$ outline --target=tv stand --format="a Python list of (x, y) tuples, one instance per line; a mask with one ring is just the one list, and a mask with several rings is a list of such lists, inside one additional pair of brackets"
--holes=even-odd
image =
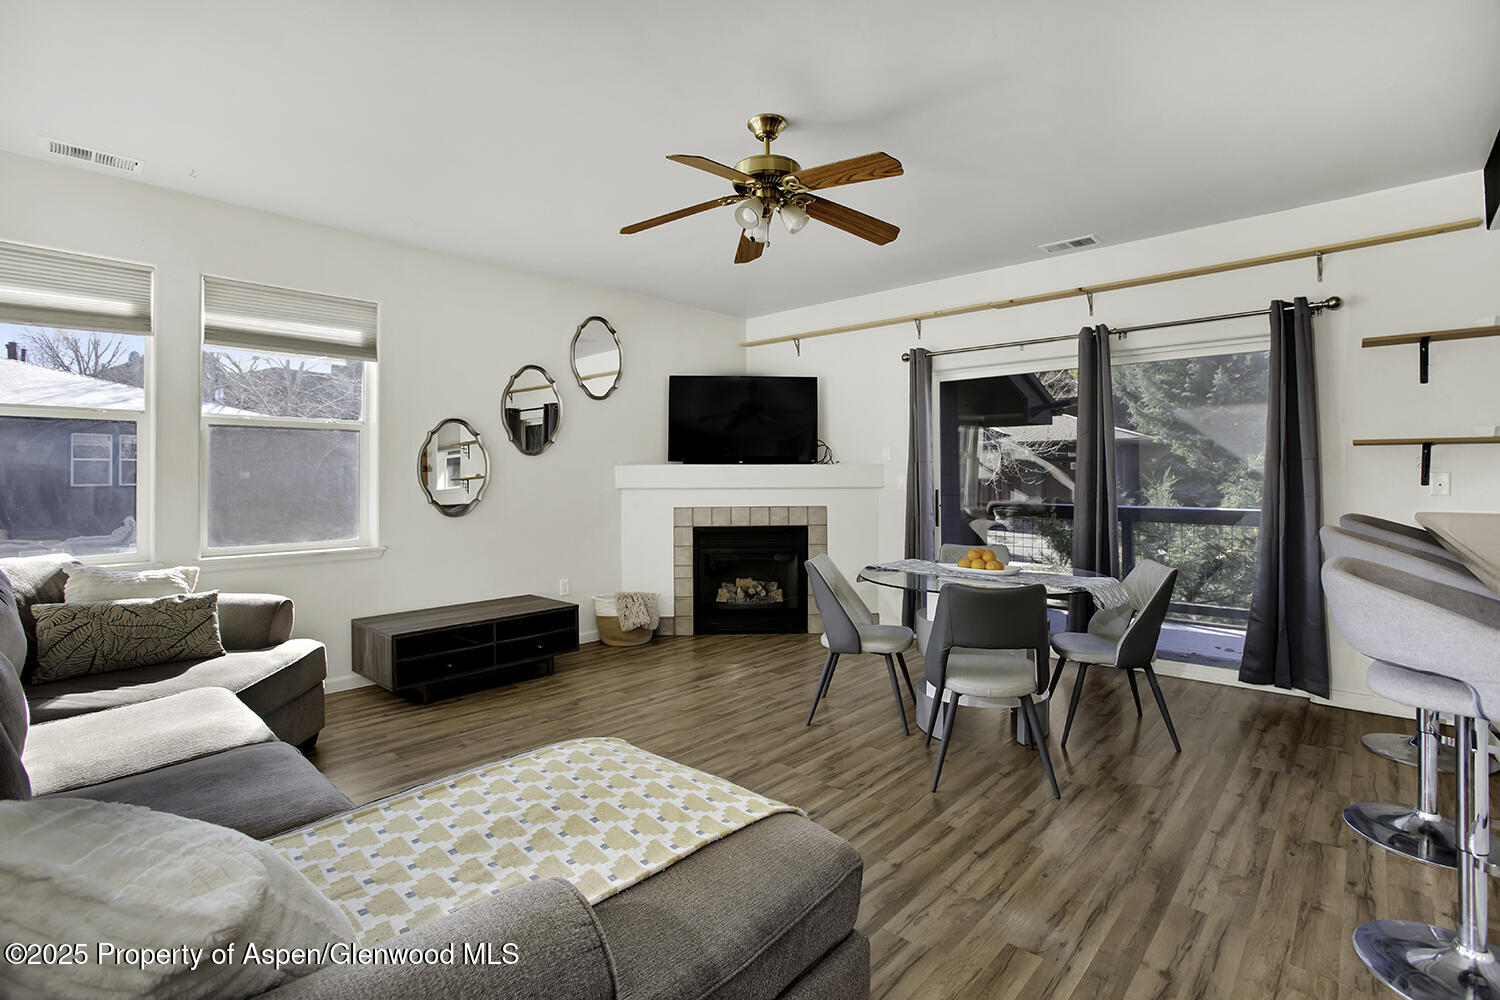
[(454, 681), (492, 678), (496, 681), (515, 677), (523, 667), (543, 668), (548, 675), (555, 670), (554, 656), (579, 649), (578, 606), (530, 594), (514, 597), (363, 618), (352, 621), (353, 670), (389, 691), (430, 701), (435, 689)]

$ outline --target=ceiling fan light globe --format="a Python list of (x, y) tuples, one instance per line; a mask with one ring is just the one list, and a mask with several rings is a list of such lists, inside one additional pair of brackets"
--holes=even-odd
[(747, 232), (755, 229), (760, 225), (765, 208), (764, 204), (759, 197), (752, 196), (736, 206), (734, 213), (736, 221)]
[(779, 212), (782, 221), (789, 234), (796, 234), (807, 224), (809, 217), (804, 209), (793, 205), (783, 205)]
[(753, 230), (748, 231), (749, 238), (754, 242), (768, 245), (770, 231), (769, 214), (760, 220)]

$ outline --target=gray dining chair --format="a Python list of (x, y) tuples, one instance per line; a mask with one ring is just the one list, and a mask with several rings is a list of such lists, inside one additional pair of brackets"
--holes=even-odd
[(916, 696), (903, 654), (916, 641), (913, 630), (904, 626), (875, 624), (872, 612), (826, 553), (807, 560), (806, 566), (816, 605), (824, 626), (821, 642), (828, 652), (807, 722), (810, 726), (818, 704), (827, 694), (840, 656), (847, 654), (878, 654), (885, 659), (892, 692), (896, 700), (904, 733), (910, 733), (893, 661), (898, 662), (915, 707)]
[(1049, 696), (1055, 690), (1067, 662), (1073, 661), (1078, 667), (1060, 746), (1065, 746), (1074, 718), (1087, 672), (1091, 665), (1110, 666), (1125, 670), (1138, 716), (1143, 714), (1134, 671), (1141, 670), (1147, 678), (1175, 749), (1180, 753), (1181, 746), (1153, 668), (1160, 632), (1170, 604), (1178, 571), (1151, 560), (1141, 560), (1122, 582), (1132, 601), (1124, 607), (1096, 611), (1085, 632), (1063, 632), (1052, 636), (1051, 646), (1060, 656), (1048, 687)]
[(1361, 925), (1354, 933), (1355, 951), (1378, 978), (1402, 996), (1426, 998), (1500, 997), (1500, 956), (1488, 945), (1489, 793), (1488, 728), (1479, 721), (1500, 718), (1500, 601), (1365, 560), (1339, 556), (1323, 564), (1322, 583), (1333, 619), (1350, 644), (1372, 660), (1365, 677), (1372, 692), (1408, 706), (1454, 716), (1456, 740), (1457, 931), (1413, 921), (1377, 920)]
[[(926, 655), (932, 623), (927, 610), (926, 595), (919, 593), (916, 597), (916, 608), (914, 614), (914, 630), (918, 649)], [(960, 559), (966, 558), (968, 551), (976, 546), (948, 543), (944, 543), (938, 547), (936, 558), (938, 562), (956, 563)], [(999, 544), (984, 546), (995, 552), (1007, 565), (1010, 560), (1010, 552), (1006, 546)]]
[(1371, 515), (1358, 513), (1346, 513), (1339, 518), (1339, 527), (1344, 530), (1391, 544), (1401, 545), (1447, 561), (1461, 564), (1458, 559), (1424, 528)]
[(934, 617), (925, 677), (934, 690), (927, 728), (929, 745), (936, 729), (940, 704), (944, 713), (940, 745), (931, 788), (935, 793), (952, 738), (961, 697), (987, 708), (1018, 708), (1023, 712), (1055, 798), (1061, 795), (1043, 733), (1032, 700), (1045, 697), (1048, 658), (1048, 626), (1045, 586), (1037, 585), (1002, 588), (977, 587), (954, 583), (941, 589)]

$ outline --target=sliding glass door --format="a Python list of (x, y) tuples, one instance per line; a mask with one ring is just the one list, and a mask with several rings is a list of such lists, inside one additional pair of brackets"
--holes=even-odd
[(1128, 572), (1138, 559), (1149, 558), (1179, 569), (1173, 618), (1242, 627), (1247, 617), (1253, 583), (1263, 475), (1268, 392), (1268, 352), (1256, 351), (1114, 364), (1113, 371), (1122, 570)]
[[(1163, 655), (1203, 662), (1238, 663), (1239, 641), (1248, 613), (1254, 571), (1262, 482), (1268, 388), (1267, 351), (1259, 350), (1165, 358), (1135, 358), (1117, 349), (1113, 378), (1122, 572), (1128, 573), (1138, 560), (1150, 558), (1180, 570), (1170, 619), (1182, 627), (1164, 639)], [(1077, 428), (1076, 369), (1053, 368), (1014, 374), (942, 381), (938, 391), (940, 542), (960, 544), (1005, 544), (1017, 561), (1066, 567), (1071, 561)]]
[(997, 377), (944, 381), (939, 390), (940, 542), (957, 544), (1004, 543), (1017, 561), (1066, 565), (1071, 557), (1076, 445), (1077, 369), (1050, 369)]

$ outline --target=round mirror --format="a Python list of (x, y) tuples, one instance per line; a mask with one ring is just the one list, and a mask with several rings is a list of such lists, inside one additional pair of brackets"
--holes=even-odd
[(450, 418), (441, 422), (428, 433), (419, 454), (419, 483), (429, 502), (445, 516), (456, 517), (466, 514), (480, 501), (488, 481), (488, 460), (479, 435), (465, 420)]
[(576, 379), (587, 395), (594, 399), (606, 399), (618, 386), (621, 368), (621, 349), (617, 333), (607, 320), (599, 316), (591, 316), (578, 326), (571, 344), (571, 366)]
[(555, 381), (544, 368), (534, 365), (525, 365), (514, 374), (507, 385), (503, 399), (503, 420), (510, 439), (523, 454), (538, 455), (554, 442), (560, 422), (561, 404)]

